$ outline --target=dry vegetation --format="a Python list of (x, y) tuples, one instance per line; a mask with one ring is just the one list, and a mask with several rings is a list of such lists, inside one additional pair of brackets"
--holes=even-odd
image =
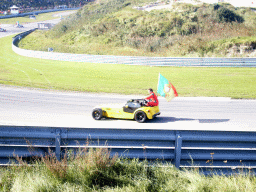
[[(134, 6), (143, 3), (132, 0), (102, 0), (95, 3), (91, 3), (85, 6), (75, 14), (71, 16), (47, 32), (37, 32), (22, 40), (19, 46), (27, 49), (42, 50), (46, 51), (48, 47), (53, 47), (55, 52), (66, 52), (92, 54), (128, 55), (167, 56), (202, 57), (242, 57), (246, 56), (251, 57), (255, 56), (255, 46), (256, 38), (255, 34), (256, 22), (256, 15), (254, 11), (248, 8), (236, 8), (229, 4), (204, 4), (200, 5), (184, 4), (174, 4), (171, 10), (164, 9), (160, 10), (145, 11), (134, 9)], [(39, 42), (35, 40), (39, 38), (43, 40)]]
[(172, 164), (156, 162), (152, 165), (152, 163), (135, 159), (130, 160), (110, 155), (110, 151), (106, 148), (92, 149), (87, 146), (77, 151), (66, 151), (63, 158), (59, 161), (55, 157), (54, 153), (50, 153), (44, 157), (38, 157), (32, 160), (29, 165), (23, 158), (17, 158), (19, 166), (1, 167), (0, 172), (0, 191), (17, 191), (21, 192), (30, 191), (84, 191), (88, 192), (93, 191), (116, 191), (123, 192), (131, 191), (141, 192), (182, 191), (192, 191), (190, 192), (203, 191), (255, 191), (256, 187), (255, 177), (249, 174), (236, 174), (232, 176), (218, 175), (213, 175), (208, 177), (200, 174), (198, 170), (178, 170), (171, 165)]

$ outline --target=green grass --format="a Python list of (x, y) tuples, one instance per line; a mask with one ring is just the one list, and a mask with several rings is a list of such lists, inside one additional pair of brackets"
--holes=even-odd
[(256, 99), (256, 93), (255, 85), (256, 79), (256, 68), (225, 68), (181, 67), (161, 67), (139, 66), (132, 66), (117, 64), (99, 64), (55, 61), (31, 58), (20, 56), (13, 52), (11, 48), (11, 37), (5, 37), (0, 39), (1, 48), (0, 49), (0, 84), (29, 87), (48, 89), (88, 92), (98, 92), (128, 94), (146, 94), (146, 89), (150, 87), (156, 90), (158, 81), (158, 74), (160, 73), (173, 83), (176, 88), (180, 96), (196, 96), (221, 97), (244, 98)]
[(29, 165), (20, 158), (16, 158), (21, 166), (3, 167), (0, 168), (0, 191), (17, 191), (21, 192), (32, 191), (62, 191), (66, 192), (75, 191), (83, 191), (90, 192), (94, 191), (119, 192), (145, 192), (186, 191), (190, 192), (207, 191), (232, 191), (236, 192), (245, 191), (256, 191), (256, 178), (246, 174), (235, 174), (234, 176), (216, 175), (209, 177), (200, 174), (198, 170), (194, 169), (190, 170), (178, 170), (169, 163), (164, 163), (155, 162), (153, 166), (146, 161), (141, 162), (137, 159), (130, 160), (116, 157), (118, 156), (110, 157), (110, 151), (104, 148), (94, 149), (83, 148), (75, 156), (70, 150), (61, 161), (57, 161), (53, 153), (42, 158), (36, 159)]
[(0, 19), (0, 24), (15, 24), (18, 20), (19, 22), (20, 23), (27, 23), (38, 22), (42, 21), (56, 19), (60, 17), (54, 17), (53, 15), (60, 13), (60, 14), (66, 12), (70, 12), (68, 11), (59, 11), (57, 12), (53, 12), (40, 14), (36, 15), (36, 19), (30, 19), (29, 16), (21, 17), (10, 18), (4, 19)]

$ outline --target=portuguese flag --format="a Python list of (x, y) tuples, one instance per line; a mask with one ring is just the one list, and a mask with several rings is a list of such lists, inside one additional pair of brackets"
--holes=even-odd
[(173, 98), (178, 96), (178, 94), (174, 86), (163, 76), (159, 73), (158, 85), (157, 92), (160, 96), (165, 97), (168, 102), (172, 100)]

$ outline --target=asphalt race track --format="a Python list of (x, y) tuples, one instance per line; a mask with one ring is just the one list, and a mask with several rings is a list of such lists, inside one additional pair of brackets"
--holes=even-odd
[(137, 95), (129, 96), (106, 94), (97, 94), (85, 93), (67, 92), (51, 91), (4, 86), (0, 86), (0, 125), (13, 125), (36, 126), (59, 127), (99, 128), (131, 128), (154, 129), (201, 130), (250, 131), (256, 130), (256, 100), (233, 100), (229, 98), (190, 98), (178, 97), (170, 102), (165, 101), (162, 97), (159, 98), (161, 115), (153, 120), (149, 120), (145, 123), (138, 123), (132, 120), (103, 119), (99, 121), (94, 120), (91, 116), (92, 108), (98, 104), (113, 103), (123, 103), (132, 98), (142, 98)]
[[(96, 121), (92, 119), (91, 114), (93, 107), (99, 104), (112, 103), (124, 103), (128, 100), (134, 98), (140, 98), (143, 96), (129, 96), (106, 94), (95, 94), (51, 91), (12, 87), (8, 86), (0, 85), (0, 125), (15, 125), (36, 126), (59, 127), (101, 128), (130, 128), (153, 129), (202, 130), (248, 131), (252, 131), (256, 130), (256, 100), (233, 100), (229, 98), (186, 98), (178, 97), (169, 103), (163, 98), (159, 98), (161, 115), (155, 119), (142, 124), (132, 120), (125, 120), (107, 119)], [(24, 24), (24, 28), (16, 28), (12, 25), (0, 25), (8, 31), (6, 32), (0, 32), (0, 37), (11, 35), (32, 29), (38, 26), (36, 22), (31, 24)], [(56, 23), (61, 20), (57, 19), (52, 22)]]
[[(0, 32), (0, 38), (3, 37), (15, 34), (24, 32), (38, 27), (38, 23), (46, 23), (49, 21), (45, 21), (43, 22), (22, 24), (25, 27), (21, 28), (14, 27), (16, 26), (13, 24), (1, 24), (0, 26), (1, 28), (6, 29), (6, 32)], [(55, 19), (50, 21), (51, 23), (55, 23), (55, 24), (59, 22), (60, 21), (59, 17), (58, 19)], [(18, 22), (18, 17), (17, 20)], [(1, 19), (0, 22), (1, 23)]]
[[(65, 16), (73, 13), (77, 11), (69, 11), (67, 12), (57, 12), (52, 14), (56, 17), (56, 19), (44, 21), (29, 23), (21, 23), (23, 26), (23, 28), (17, 28), (15, 25), (15, 23), (11, 24), (1, 24), (1, 18), (0, 21), (0, 27), (7, 30), (5, 31), (7, 32), (0, 32), (0, 38), (3, 37), (19, 33), (25, 32), (38, 27), (38, 23), (49, 23), (56, 24), (61, 21), (61, 16)], [(19, 19), (17, 16), (17, 21), (19, 21)]]

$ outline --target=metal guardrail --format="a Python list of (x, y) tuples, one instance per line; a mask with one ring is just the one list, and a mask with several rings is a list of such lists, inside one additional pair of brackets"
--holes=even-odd
[[(26, 36), (21, 33), (13, 38), (14, 43), (12, 47), (13, 51), (19, 54), (24, 56), (37, 58), (44, 59), (58, 60), (65, 61), (82, 62), (101, 63), (117, 64), (136, 65), (161, 66), (177, 66), (182, 67), (180, 66), (193, 67), (256, 67), (256, 58), (183, 58), (161, 57), (148, 57), (122, 56), (100, 55), (71, 54), (67, 53), (48, 52), (28, 50), (18, 48), (15, 44), (22, 38)], [(35, 29), (25, 33), (27, 35), (37, 29)]]
[(16, 46), (17, 48), (18, 43), (20, 40), (34, 31), (38, 29), (36, 27), (35, 29), (29, 30), (19, 34), (13, 37), (12, 42), (12, 46)]
[(16, 14), (10, 15), (0, 16), (0, 19), (4, 19), (18, 17), (23, 17), (31, 15), (36, 15), (44, 13), (55, 12), (62, 11), (73, 10), (77, 10), (81, 8), (79, 6), (78, 8), (74, 8), (58, 9), (53, 9), (38, 11), (30, 12), (26, 13)]
[(213, 131), (205, 131), (187, 130), (185, 131), (149, 129), (127, 129), (75, 128), (31, 127), (19, 126), (0, 126), (0, 164), (5, 165), (9, 164), (14, 160), (16, 155), (22, 157), (43, 156), (48, 153), (49, 149), (54, 152), (57, 158), (61, 159), (66, 149), (75, 151), (83, 147), (89, 147), (98, 148), (102, 147), (111, 149), (111, 155), (118, 153), (119, 157), (135, 158), (151, 160), (161, 160), (170, 162), (178, 168), (197, 168), (226, 173), (236, 173), (242, 170), (246, 170), (255, 171), (256, 167), (256, 132)]

